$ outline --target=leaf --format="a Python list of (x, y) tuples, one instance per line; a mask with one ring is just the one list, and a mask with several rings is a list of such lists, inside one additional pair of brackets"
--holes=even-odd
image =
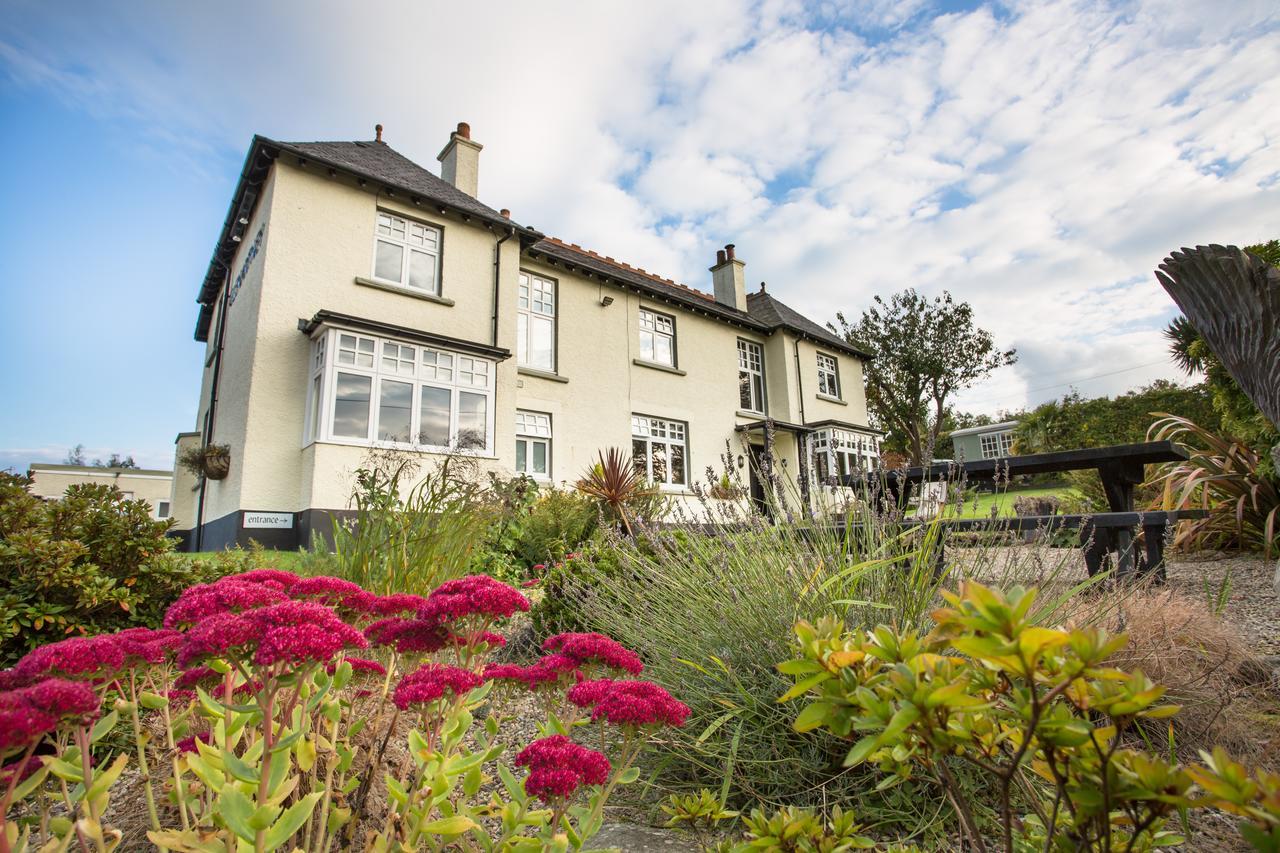
[(113, 710), (108, 714), (100, 719), (94, 726), (90, 734), (90, 743), (96, 743), (108, 734), (117, 725), (119, 718), (119, 713)]
[(228, 749), (220, 752), (226, 771), (237, 780), (256, 785), (260, 780), (260, 774), (258, 770), (246, 763)]
[(308, 772), (314, 767), (317, 757), (316, 742), (311, 738), (306, 738), (297, 742), (295, 752), (299, 769), (304, 773)]
[(456, 815), (429, 822), (421, 826), (421, 830), (428, 833), (445, 836), (453, 836), (462, 834), (478, 826), (472, 819), (463, 815)]
[(808, 705), (798, 714), (793, 724), (793, 729), (798, 732), (808, 732), (820, 727), (825, 723), (829, 715), (835, 710), (835, 706), (827, 702), (818, 701)]
[(256, 839), (256, 830), (248, 823), (254, 814), (255, 808), (246, 795), (234, 784), (227, 784), (221, 790), (217, 799), (217, 812), (229, 829), (245, 841), (252, 842)]
[(824, 671), (803, 679), (797, 683), (777, 700), (778, 703), (789, 701), (807, 692), (812, 688), (832, 678), (831, 673)]
[(140, 694), (139, 701), (143, 708), (150, 710), (157, 710), (168, 706), (169, 700), (165, 697), (152, 692), (144, 691)]
[(271, 850), (282, 845), (291, 838), (310, 816), (316, 803), (322, 796), (322, 792), (314, 792), (304, 797), (284, 812), (282, 816), (267, 830), (264, 836), (264, 845), (266, 849)]
[(630, 767), (619, 775), (616, 780), (618, 784), (630, 784), (635, 782), (640, 776), (640, 769), (637, 767)]
[(867, 735), (859, 740), (850, 750), (843, 763), (845, 767), (850, 767), (855, 766), (865, 761), (878, 746), (878, 737), (875, 735)]

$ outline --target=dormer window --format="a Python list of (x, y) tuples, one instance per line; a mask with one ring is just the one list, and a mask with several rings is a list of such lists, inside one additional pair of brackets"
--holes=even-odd
[(376, 281), (403, 286), (434, 295), (438, 295), (441, 232), (438, 228), (380, 211), (377, 216), (373, 266), (373, 277)]

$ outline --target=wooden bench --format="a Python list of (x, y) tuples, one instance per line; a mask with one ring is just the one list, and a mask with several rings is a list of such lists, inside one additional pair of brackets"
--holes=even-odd
[[(1043, 525), (1051, 529), (1078, 528), (1088, 570), (1092, 576), (1113, 561), (1117, 575), (1157, 572), (1162, 578), (1164, 534), (1168, 526), (1181, 520), (1205, 517), (1204, 510), (1187, 510), (1140, 512), (1134, 506), (1134, 489), (1145, 480), (1145, 465), (1186, 460), (1186, 451), (1171, 442), (1161, 441), (987, 459), (970, 462), (948, 462), (896, 470), (853, 473), (839, 478), (840, 485), (862, 489), (873, 505), (887, 504), (905, 512), (913, 488), (925, 483), (945, 483), (961, 488), (973, 481), (1007, 482), (1014, 476), (1094, 469), (1098, 471), (1109, 506), (1108, 511), (1087, 515), (1059, 515), (988, 519), (944, 519), (939, 522), (946, 530), (1037, 529)], [(1136, 555), (1134, 545), (1139, 527), (1144, 535), (1144, 554)]]
[[(1007, 517), (942, 519), (935, 520), (909, 519), (899, 523), (902, 528), (910, 530), (936, 526), (945, 533), (958, 532), (1041, 532), (1048, 534), (1064, 529), (1077, 529), (1089, 577), (1114, 567), (1117, 577), (1148, 576), (1154, 573), (1158, 581), (1165, 580), (1164, 547), (1167, 528), (1179, 521), (1206, 517), (1204, 509), (1139, 512), (1108, 512), (1092, 514), (1063, 514)], [(945, 537), (934, 554), (935, 570), (941, 573), (945, 558)], [(1138, 552), (1135, 532), (1140, 527), (1143, 534), (1142, 550)], [(850, 526), (855, 530), (865, 528), (862, 523)]]

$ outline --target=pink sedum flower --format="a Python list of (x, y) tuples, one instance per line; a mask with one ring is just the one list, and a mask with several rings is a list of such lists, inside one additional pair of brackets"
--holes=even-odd
[(370, 612), (384, 616), (391, 616), (399, 613), (414, 612), (426, 604), (427, 599), (422, 596), (406, 593), (396, 593), (384, 596), (376, 596), (370, 604)]
[(583, 747), (564, 735), (556, 735), (533, 741), (518, 754), (515, 765), (528, 767), (530, 772), (524, 784), (527, 794), (549, 801), (569, 799), (582, 785), (602, 785), (606, 783), (612, 768), (609, 761), (602, 753)]
[(245, 580), (243, 575), (225, 577), (213, 583), (195, 585), (185, 590), (166, 612), (163, 622), (165, 628), (179, 628), (197, 623), (212, 616), (225, 613), (237, 613), (289, 600), (288, 596), (272, 582), (256, 582)]
[(268, 568), (247, 571), (230, 577), (238, 581), (265, 585), (283, 592), (289, 591), (292, 586), (300, 580), (299, 576), (294, 573), (284, 570)]
[(90, 637), (75, 637), (38, 647), (19, 660), (14, 669), (20, 676), (31, 678), (46, 676), (60, 676), (86, 678), (110, 677), (119, 671), (125, 664), (125, 653), (109, 634)]
[(96, 716), (99, 709), (99, 699), (91, 687), (85, 683), (49, 678), (28, 686), (0, 693), (0, 752), (24, 746), (56, 729), (62, 722), (83, 723)]
[(439, 664), (425, 664), (417, 670), (405, 676), (394, 691), (394, 701), (398, 708), (405, 711), (412, 705), (428, 704), (443, 698), (447, 693), (457, 696), (463, 696), (483, 683), (483, 678), (470, 671), (456, 667)]
[[(351, 657), (347, 657), (345, 662), (351, 665), (354, 677), (367, 676), (386, 676), (386, 668), (379, 662), (375, 660)], [(336, 671), (338, 665), (336, 661), (331, 661), (326, 667), (326, 672), (331, 675)]]
[(174, 629), (137, 627), (124, 630), (110, 635), (125, 655), (126, 666), (135, 666), (148, 664), (157, 665), (176, 652), (182, 641), (182, 634)]
[(279, 603), (238, 613), (219, 613), (202, 620), (187, 632), (177, 661), (184, 666), (209, 657), (233, 657), (251, 660), (256, 666), (269, 666), (279, 663), (327, 662), (343, 648), (366, 648), (368, 643), (360, 632), (344, 622), (329, 608), (316, 603), (285, 600)]
[(573, 659), (581, 665), (592, 663), (599, 663), (609, 668), (626, 672), (635, 675), (643, 671), (643, 664), (639, 656), (608, 636), (598, 633), (563, 633), (548, 638), (541, 647), (548, 651), (556, 651)]
[(176, 747), (179, 753), (198, 753), (197, 742), (202, 742), (208, 745), (211, 741), (211, 732), (205, 731), (187, 737), (180, 740), (176, 743)]
[(474, 616), (489, 620), (511, 617), (516, 611), (526, 612), (531, 607), (528, 599), (515, 588), (484, 575), (473, 575), (445, 582), (432, 592), (425, 605), (418, 610), (419, 619), (434, 622), (451, 622)]
[(490, 649), (505, 647), (507, 641), (503, 635), (488, 631), (481, 631), (463, 635), (451, 635), (450, 640), (455, 646), (477, 646), (483, 643)]
[(568, 691), (567, 697), (570, 702), (580, 707), (593, 707), (591, 721), (603, 720), (613, 725), (642, 727), (647, 726), (683, 726), (690, 712), (689, 707), (676, 700), (663, 688), (648, 681), (618, 681), (603, 679), (579, 683)]
[(431, 653), (440, 650), (449, 642), (450, 635), (447, 630), (438, 624), (421, 620), (398, 617), (389, 617), (370, 624), (364, 631), (364, 635), (370, 644), (377, 646), (392, 646), (400, 654)]

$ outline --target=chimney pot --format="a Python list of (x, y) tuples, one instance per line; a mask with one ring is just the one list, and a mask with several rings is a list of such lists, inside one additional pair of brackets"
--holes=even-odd
[(478, 196), (478, 158), (483, 146), (471, 140), (470, 127), (466, 122), (459, 122), (456, 131), (451, 134), (448, 142), (437, 157), (441, 164), (440, 177), (461, 191), (473, 197)]
[(721, 249), (716, 251), (716, 259), (717, 265), (723, 265), (726, 261), (726, 254), (725, 250)]
[(500, 210), (501, 216), (508, 219), (510, 218), (510, 210), (505, 208)]
[(735, 257), (735, 244), (726, 244), (725, 249), (725, 253), (728, 260), (733, 260)]
[(470, 139), (470, 125), (466, 122), (459, 122), (457, 126), (457, 134), (464, 139)]
[(380, 143), (383, 142), (382, 136), (383, 130), (383, 125), (379, 123), (375, 125), (375, 141)]

